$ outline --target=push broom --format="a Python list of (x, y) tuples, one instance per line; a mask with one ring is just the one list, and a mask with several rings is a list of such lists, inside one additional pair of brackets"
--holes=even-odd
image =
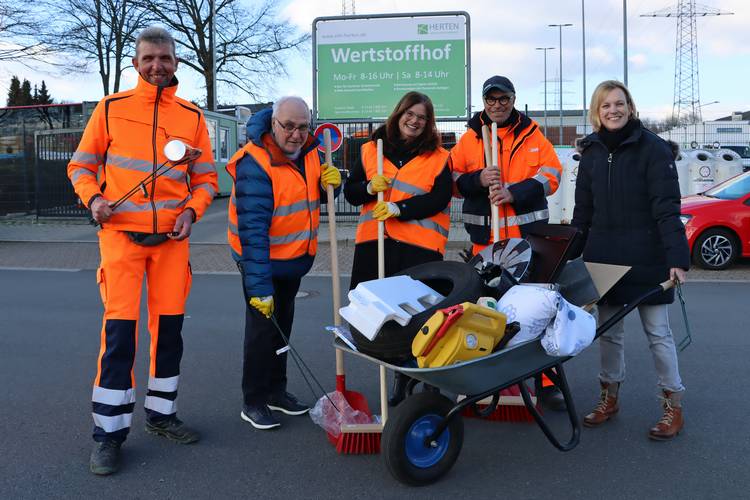
[[(513, 386), (500, 391), (495, 408), (491, 413), (485, 414), (488, 406), (494, 402), (489, 398), (478, 402), (476, 406), (481, 415), (477, 415), (471, 407), (467, 407), (463, 412), (464, 416), (471, 417), (481, 416), (486, 419), (494, 421), (511, 421), (516, 422), (533, 421), (533, 417), (524, 405), (518, 386)], [(483, 125), (482, 132), (485, 160), (485, 168), (499, 168), (498, 158), (499, 154), (497, 131), (497, 124), (493, 122), (491, 132), (489, 126)], [(500, 237), (499, 222), (499, 207), (491, 202), (491, 223), (493, 239), (493, 244), (499, 241)], [(505, 233), (508, 237), (508, 222), (507, 213), (504, 209)], [(503, 185), (501, 172), (501, 185)]]
[[(337, 437), (328, 432), (328, 439), (335, 446), (338, 453), (349, 454), (374, 454), (379, 453), (382, 428), (381, 424), (343, 424)], [(327, 188), (327, 203), (331, 260), (333, 304), (333, 317), (335, 326), (341, 326), (341, 318), (338, 312), (341, 306), (340, 293), (340, 278), (339, 274), (334, 195), (334, 188), (329, 184)], [(354, 409), (372, 417), (366, 398), (361, 393), (347, 390), (345, 381), (344, 354), (340, 349), (335, 349), (336, 363), (336, 391), (341, 393), (349, 405)], [(333, 169), (330, 129), (324, 129), (325, 162)]]

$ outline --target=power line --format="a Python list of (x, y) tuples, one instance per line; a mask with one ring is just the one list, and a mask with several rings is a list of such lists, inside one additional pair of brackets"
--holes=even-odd
[(695, 0), (678, 0), (676, 8), (666, 8), (650, 13), (641, 15), (641, 17), (672, 17), (677, 19), (677, 26), (675, 56), (674, 91), (672, 118), (682, 123), (694, 123), (702, 121), (699, 90), (698, 47), (696, 17), (702, 17), (724, 15), (731, 15), (731, 12), (722, 12), (717, 9), (702, 5), (696, 5)]

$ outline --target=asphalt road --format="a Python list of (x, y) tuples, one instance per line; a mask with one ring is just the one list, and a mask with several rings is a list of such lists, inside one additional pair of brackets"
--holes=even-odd
[[(565, 454), (553, 448), (534, 424), (465, 420), (465, 445), (453, 470), (437, 484), (417, 490), (402, 486), (389, 475), (379, 456), (338, 455), (317, 426), (306, 417), (282, 417), (283, 427), (277, 431), (257, 431), (239, 418), (243, 303), (238, 278), (230, 275), (195, 275), (184, 328), (185, 344), (179, 402), (179, 416), (203, 432), (202, 442), (184, 447), (144, 433), (142, 406), (147, 369), (148, 334), (142, 331), (135, 373), (139, 385), (134, 427), (124, 447), (122, 472), (110, 477), (95, 477), (88, 470), (91, 422), (89, 401), (97, 351), (101, 309), (93, 271), (64, 272), (0, 270), (0, 381), (0, 498), (110, 498), (408, 498), (419, 494), (427, 498), (489, 497), (494, 498), (671, 498), (744, 498), (750, 483), (746, 468), (749, 439), (746, 420), (750, 406), (743, 387), (747, 370), (747, 283), (688, 283), (685, 288), (694, 343), (680, 355), (681, 369), (688, 391), (685, 397), (686, 430), (673, 442), (649, 442), (645, 433), (659, 416), (653, 364), (636, 316), (628, 317), (628, 379), (621, 392), (621, 413), (602, 429), (584, 429), (579, 447)], [(298, 301), (293, 343), (328, 390), (334, 387), (334, 356), (323, 326), (330, 321), (330, 278), (305, 278), (302, 289), (311, 293)], [(585, 413), (597, 399), (598, 348), (593, 346), (565, 365), (579, 414)], [(373, 406), (377, 406), (377, 368), (363, 360), (347, 358), (349, 388), (362, 391)], [(309, 401), (314, 399), (290, 362), (290, 390)], [(685, 333), (677, 306), (672, 309), (673, 327), (678, 339)], [(560, 415), (548, 414), (563, 433), (565, 420)]]

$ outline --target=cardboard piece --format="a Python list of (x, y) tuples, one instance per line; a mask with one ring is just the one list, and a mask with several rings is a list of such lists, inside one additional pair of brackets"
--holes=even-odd
[(604, 296), (631, 268), (631, 266), (627, 266), (597, 263), (585, 262), (585, 266), (598, 292), (600, 298)]
[(580, 307), (591, 307), (602, 297), (630, 270), (630, 266), (625, 266), (585, 262), (579, 258), (566, 263), (558, 279), (561, 295), (569, 302)]

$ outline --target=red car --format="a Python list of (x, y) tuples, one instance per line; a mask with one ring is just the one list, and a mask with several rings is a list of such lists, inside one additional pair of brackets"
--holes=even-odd
[(750, 170), (711, 188), (701, 194), (684, 197), (681, 201), (681, 219), (686, 228), (686, 232), (694, 263), (706, 269), (719, 270), (728, 268), (737, 258), (750, 256)]

